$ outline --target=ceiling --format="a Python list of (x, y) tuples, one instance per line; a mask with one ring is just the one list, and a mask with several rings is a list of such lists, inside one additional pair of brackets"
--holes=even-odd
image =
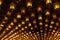
[(60, 1), (58, 0), (0, 0), (0, 40), (60, 40)]

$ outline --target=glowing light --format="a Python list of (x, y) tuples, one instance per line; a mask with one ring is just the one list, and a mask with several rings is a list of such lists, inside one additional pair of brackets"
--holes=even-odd
[(43, 25), (42, 21), (41, 23), (40, 21), (39, 25)]
[(41, 20), (42, 20), (42, 16), (39, 16), (38, 19)]
[(50, 24), (50, 28), (53, 28), (52, 24), (51, 26)]
[(16, 10), (15, 9), (15, 4), (13, 3), (10, 4), (10, 9)]
[(25, 24), (25, 21), (22, 21), (22, 24)]
[(39, 7), (38, 6), (37, 11), (42, 11), (42, 9), (43, 8)]
[(52, 1), (50, 0), (46, 0), (46, 4), (52, 3)]
[(54, 21), (51, 21), (51, 24), (54, 24)]
[(53, 19), (56, 19), (57, 18), (56, 14), (51, 15), (53, 16)]
[(29, 18), (26, 18), (26, 21), (29, 21)]
[(21, 18), (21, 15), (19, 14), (17, 14), (17, 18)]
[(0, 0), (0, 6), (2, 4), (2, 0)]
[(4, 20), (8, 20), (8, 17), (5, 17)]
[(45, 15), (50, 15), (50, 12), (48, 11), (46, 11)]
[(54, 9), (56, 9), (60, 8), (60, 4), (59, 3), (55, 3), (54, 5)]
[(33, 13), (31, 13), (31, 17), (34, 17), (36, 15)]
[(21, 10), (21, 13), (25, 13), (26, 11), (23, 7)]
[(31, 26), (31, 23), (29, 23), (28, 26)]
[(13, 27), (14, 23), (12, 21), (10, 25), (12, 25)]
[(11, 12), (9, 11), (8, 10), (7, 15), (11, 15)]
[(27, 2), (27, 7), (32, 7), (32, 2)]

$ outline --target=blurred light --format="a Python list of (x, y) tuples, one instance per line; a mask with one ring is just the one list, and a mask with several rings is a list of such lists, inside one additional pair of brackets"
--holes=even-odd
[(40, 32), (43, 32), (43, 30), (40, 30)]
[(15, 24), (17, 21), (16, 17), (13, 21)]
[(54, 21), (51, 21), (51, 24), (54, 24)]
[(19, 22), (18, 27), (21, 27), (21, 24)]
[(10, 4), (10, 9), (15, 10), (15, 4), (13, 3)]
[(25, 21), (22, 21), (22, 24), (25, 24)]
[(21, 15), (19, 14), (17, 14), (17, 18), (21, 18)]
[(45, 18), (45, 22), (48, 22), (50, 20), (46, 19)]
[(36, 20), (33, 20), (33, 23), (36, 24)]
[(59, 3), (55, 3), (54, 5), (54, 9), (56, 9), (60, 8), (60, 4)]
[(45, 27), (48, 27), (48, 24), (45, 24)]
[(21, 10), (21, 13), (25, 13), (26, 11), (23, 7)]
[(13, 27), (14, 23), (12, 21), (10, 25), (12, 25)]
[(38, 19), (41, 20), (42, 20), (42, 16), (39, 16)]
[(2, 28), (3, 27), (0, 27), (0, 32)]
[(7, 11), (7, 15), (11, 15), (11, 12), (9, 11)]
[(31, 17), (35, 17), (35, 14), (33, 13), (31, 13)]
[(0, 0), (0, 6), (2, 4), (2, 0)]
[(32, 2), (27, 2), (27, 7), (32, 7)]
[(31, 26), (31, 23), (29, 23), (28, 26)]
[(40, 21), (39, 25), (43, 25), (42, 21), (41, 23)]
[(25, 29), (27, 29), (27, 26), (25, 26)]
[(46, 0), (46, 4), (52, 3), (52, 0)]
[(51, 26), (50, 24), (50, 28), (53, 28), (52, 24)]
[(39, 7), (37, 7), (37, 11), (40, 12), (38, 11), (42, 11), (42, 9), (39, 5)]
[(26, 17), (26, 21), (29, 21), (29, 19), (30, 18)]
[(4, 20), (8, 20), (8, 17), (4, 17)]
[(21, 28), (22, 32), (24, 29), (25, 28)]
[(2, 24), (0, 24), (1, 27), (4, 27), (4, 25)]
[(33, 27), (31, 27), (31, 30), (33, 30)]
[(48, 11), (46, 11), (45, 15), (50, 15), (50, 12)]
[(51, 15), (53, 16), (53, 19), (56, 19), (57, 18), (56, 14)]

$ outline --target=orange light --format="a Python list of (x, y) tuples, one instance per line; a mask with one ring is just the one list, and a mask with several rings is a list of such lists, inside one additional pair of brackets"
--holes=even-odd
[(46, 0), (46, 4), (52, 3), (52, 0)]
[(2, 4), (2, 0), (0, 0), (0, 6)]
[(16, 10), (15, 9), (15, 4), (13, 3), (10, 4), (10, 9)]
[(21, 18), (21, 15), (19, 14), (17, 14), (17, 18)]
[(27, 2), (27, 7), (32, 7), (32, 2)]
[(42, 11), (42, 9), (39, 5), (39, 7), (37, 7), (37, 11), (40, 12), (38, 11)]
[(60, 8), (60, 4), (58, 2), (54, 4), (54, 9), (56, 9)]

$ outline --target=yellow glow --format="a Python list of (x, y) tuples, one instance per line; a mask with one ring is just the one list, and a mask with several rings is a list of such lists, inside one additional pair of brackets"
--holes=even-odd
[(2, 24), (0, 24), (1, 27), (4, 27), (4, 25)]
[(40, 21), (39, 25), (43, 25), (42, 21), (41, 23)]
[(22, 24), (25, 24), (25, 21), (22, 21)]
[(18, 27), (21, 27), (21, 24), (19, 22)]
[(8, 27), (9, 28), (11, 28), (10, 24)]
[(45, 24), (45, 27), (48, 27), (48, 24)]
[(18, 29), (17, 25), (15, 29)]
[(51, 24), (54, 24), (54, 21), (51, 21)]
[(14, 9), (13, 10), (15, 9), (15, 4), (13, 3), (10, 4), (10, 9)]
[(45, 18), (45, 22), (48, 22), (50, 20), (46, 19)]
[(46, 15), (50, 15), (50, 12), (48, 11), (44, 14)]
[(52, 3), (52, 1), (50, 0), (46, 0), (46, 4)]
[(10, 25), (12, 25), (13, 27), (14, 23), (12, 21)]
[(43, 32), (43, 30), (40, 30), (40, 32)]
[(2, 0), (0, 0), (0, 6), (2, 4)]
[(17, 14), (17, 18), (21, 18), (21, 15), (19, 14)]
[(23, 31), (24, 29), (25, 28), (20, 29)]
[(50, 24), (50, 28), (53, 28), (52, 24), (51, 26)]
[(26, 18), (26, 21), (29, 21), (29, 18)]
[(54, 8), (55, 9), (56, 9), (60, 8), (60, 4), (59, 3), (55, 3)]
[(31, 23), (29, 23), (28, 26), (31, 26)]
[(41, 20), (42, 20), (42, 16), (39, 16), (38, 19)]
[(27, 2), (27, 7), (32, 7), (32, 2)]
[(33, 27), (31, 27), (31, 30), (33, 30)]
[(25, 26), (25, 29), (27, 29), (27, 26)]
[(55, 32), (55, 30), (52, 31)]

